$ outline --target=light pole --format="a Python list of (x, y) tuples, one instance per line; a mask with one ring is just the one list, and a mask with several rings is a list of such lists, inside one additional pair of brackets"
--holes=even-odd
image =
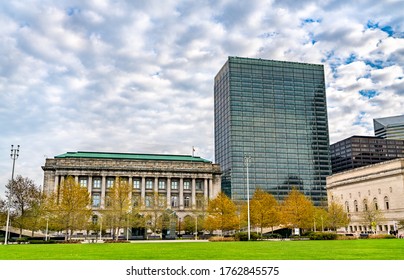
[(10, 218), (11, 200), (12, 196), (12, 192), (14, 181), (14, 176), (15, 160), (18, 158), (19, 154), (19, 150), (20, 144), (19, 146), (18, 144), (16, 149), (14, 149), (14, 145), (11, 145), (11, 155), (10, 153), (11, 158), (13, 161), (12, 172), (11, 183), (9, 191), (8, 206), (7, 219), (6, 226), (5, 239), (5, 243), (3, 244), (7, 245), (8, 243), (9, 228)]
[(251, 159), (252, 158), (248, 155), (245, 155), (244, 160), (244, 162), (246, 166), (247, 187), (247, 214), (248, 220), (247, 218), (248, 226), (247, 224), (248, 228), (247, 230), (248, 234), (248, 240), (250, 240), (250, 207), (249, 190), (249, 166)]

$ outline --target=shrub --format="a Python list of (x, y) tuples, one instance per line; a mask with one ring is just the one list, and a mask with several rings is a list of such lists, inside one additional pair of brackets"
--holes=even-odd
[(25, 243), (29, 242), (28, 241), (28, 238), (24, 237), (20, 238), (17, 238), (16, 241), (18, 244)]
[(125, 240), (120, 240), (108, 239), (103, 241), (105, 242), (103, 243), (129, 243), (129, 241)]
[(385, 234), (376, 234), (374, 235), (369, 235), (369, 239), (394, 239), (397, 238), (393, 235)]
[(268, 234), (263, 234), (263, 238), (270, 239), (281, 239), (282, 237), (282, 235), (277, 233), (266, 233)]
[(49, 240), (47, 241), (43, 240), (33, 239), (28, 242), (31, 244), (53, 244), (58, 243), (54, 240)]
[(235, 238), (233, 237), (227, 237), (217, 236), (213, 236), (209, 238), (209, 241), (214, 242), (229, 241), (235, 241)]
[(311, 240), (336, 240), (338, 236), (336, 233), (328, 232), (313, 232), (308, 235), (308, 236), (310, 239)]
[[(248, 241), (248, 233), (246, 232), (239, 232), (235, 234), (234, 239), (237, 241)], [(255, 241), (259, 239), (260, 237), (260, 235), (255, 232), (250, 232), (250, 239), (251, 241)]]

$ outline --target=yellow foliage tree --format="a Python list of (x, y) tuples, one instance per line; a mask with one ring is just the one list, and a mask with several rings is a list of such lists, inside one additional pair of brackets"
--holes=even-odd
[(233, 230), (238, 228), (239, 222), (238, 217), (236, 213), (236, 206), (232, 200), (223, 193), (221, 191), (217, 197), (209, 202), (208, 209), (208, 216), (205, 222), (205, 228), (210, 231), (219, 230), (223, 233), (223, 231)]
[[(276, 200), (273, 195), (268, 193), (263, 190), (258, 188), (256, 189), (252, 198), (250, 202), (250, 218), (251, 224), (261, 229), (261, 237), (263, 228), (267, 227), (271, 227), (279, 225), (280, 219), (278, 209), (278, 204)], [(247, 211), (246, 207), (244, 207), (244, 211)]]
[(344, 227), (348, 226), (349, 222), (349, 219), (347, 214), (344, 210), (344, 209), (343, 205), (335, 201), (331, 201), (329, 204), (328, 209), (328, 217), (327, 217), (329, 228), (336, 231), (338, 229), (336, 228)]
[(290, 228), (298, 228), (307, 229), (312, 227), (313, 221), (314, 207), (311, 201), (303, 194), (295, 189), (293, 189), (286, 198), (283, 202), (281, 208), (282, 223)]
[(131, 206), (130, 193), (131, 190), (128, 182), (117, 177), (112, 187), (108, 191), (106, 195), (106, 202), (105, 209), (104, 213), (105, 219), (112, 230), (113, 236), (117, 241), (120, 229), (128, 226), (129, 222)]
[(90, 222), (92, 211), (90, 207), (90, 197), (87, 188), (81, 187), (79, 183), (77, 183), (73, 177), (69, 176), (60, 185), (58, 194), (51, 195), (49, 198), (55, 200), (47, 204), (54, 205), (54, 210), (52, 210), (56, 221), (59, 226), (65, 230), (65, 239), (67, 240), (71, 235), (74, 230), (80, 230), (85, 229), (88, 222)]

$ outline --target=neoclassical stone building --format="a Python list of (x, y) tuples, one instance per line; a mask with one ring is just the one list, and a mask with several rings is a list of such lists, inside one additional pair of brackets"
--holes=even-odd
[(83, 186), (87, 187), (92, 199), (92, 207), (95, 211), (104, 209), (106, 193), (113, 185), (116, 179), (126, 180), (132, 189), (130, 196), (134, 204), (140, 203), (142, 210), (147, 211), (150, 206), (154, 195), (158, 194), (160, 203), (168, 209), (175, 211), (178, 217), (182, 218), (200, 209), (204, 202), (215, 197), (221, 191), (221, 173), (219, 165), (199, 157), (183, 155), (141, 154), (117, 153), (83, 152), (70, 152), (46, 159), (45, 165), (41, 167), (44, 171), (44, 178), (43, 191), (48, 192), (55, 191), (67, 176), (73, 176), (77, 182)]
[[(376, 230), (377, 233), (389, 233), (398, 229), (398, 222), (404, 219), (404, 158), (400, 158), (346, 171), (327, 177), (327, 192), (329, 201), (337, 201), (344, 205), (345, 210), (350, 217), (350, 223), (348, 228), (340, 230), (349, 233), (360, 234), (361, 232), (372, 231)], [(380, 210), (382, 217), (373, 227), (364, 221), (363, 216), (364, 210), (373, 208)], [(404, 233), (401, 229), (399, 235)]]

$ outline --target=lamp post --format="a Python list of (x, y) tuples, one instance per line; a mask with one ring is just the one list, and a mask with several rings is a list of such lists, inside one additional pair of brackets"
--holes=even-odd
[(246, 166), (247, 187), (247, 217), (248, 217), (247, 221), (248, 223), (247, 227), (248, 236), (248, 240), (250, 240), (250, 234), (251, 236), (250, 229), (250, 207), (249, 190), (249, 166), (251, 159), (252, 158), (248, 155), (245, 155), (244, 160), (244, 162)]
[(12, 173), (10, 189), (9, 188), (8, 206), (7, 219), (6, 226), (5, 239), (5, 243), (3, 244), (7, 245), (8, 243), (9, 228), (10, 218), (11, 201), (12, 195), (12, 191), (14, 182), (14, 178), (15, 160), (18, 158), (19, 154), (19, 150), (20, 144), (19, 146), (18, 144), (16, 149), (14, 149), (14, 145), (11, 145), (11, 154), (10, 154), (12, 161), (13, 159)]

